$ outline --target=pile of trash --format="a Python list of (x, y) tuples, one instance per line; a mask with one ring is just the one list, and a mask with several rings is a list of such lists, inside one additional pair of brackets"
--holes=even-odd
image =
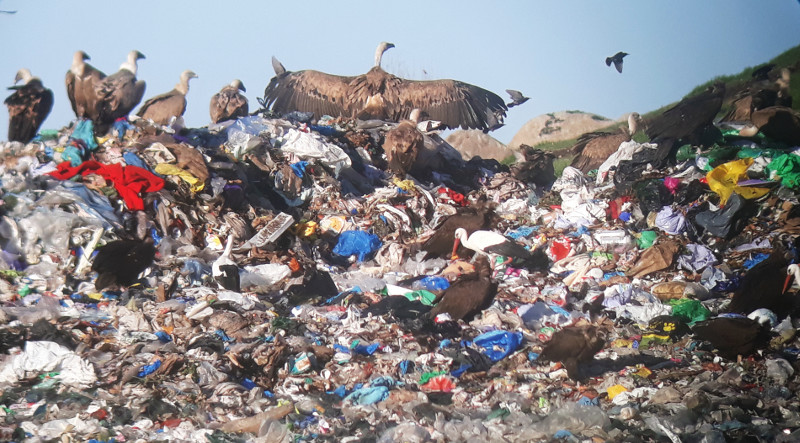
[[(628, 142), (590, 177), (569, 166), (557, 180), (547, 156), (508, 167), (479, 157), (467, 162), (435, 133), (430, 133), (408, 178), (391, 176), (381, 146), (390, 124), (375, 122), (348, 123), (296, 114), (283, 118), (254, 115), (211, 127), (178, 131), (137, 122), (107, 138), (95, 139), (90, 122), (81, 121), (59, 131), (45, 131), (30, 144), (2, 143), (0, 230), (0, 441), (409, 441), (797, 441), (800, 437), (795, 290), (783, 280), (798, 258), (800, 155), (762, 136), (746, 139), (727, 129), (711, 150), (681, 146), (672, 165), (659, 168), (637, 159), (656, 145)], [(452, 248), (457, 227), (503, 235), (505, 242), (541, 259), (534, 265), (470, 237), (481, 252)]]

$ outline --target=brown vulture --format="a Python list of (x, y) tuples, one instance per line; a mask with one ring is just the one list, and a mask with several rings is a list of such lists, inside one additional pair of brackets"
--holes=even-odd
[(453, 320), (463, 319), (467, 321), (490, 306), (497, 292), (498, 284), (492, 280), (492, 268), (486, 256), (481, 255), (477, 257), (474, 263), (475, 273), (464, 275), (444, 291), (439, 302), (431, 309), (430, 314), (433, 318), (442, 313), (448, 313)]
[(119, 240), (111, 242), (97, 249), (97, 254), (93, 259), (92, 270), (99, 274), (95, 282), (95, 289), (100, 290), (116, 286), (129, 286), (136, 282), (138, 275), (151, 265), (155, 257), (156, 249), (152, 240), (148, 237), (144, 241), (138, 240)]
[(68, 97), (76, 117), (94, 120), (98, 119), (97, 101), (97, 95), (95, 91), (95, 85), (99, 84), (107, 76), (95, 68), (91, 65), (85, 62), (91, 58), (83, 51), (78, 51), (74, 54), (71, 68), (67, 71), (65, 81)]
[(792, 107), (792, 98), (789, 92), (789, 86), (791, 73), (787, 67), (780, 70), (780, 76), (771, 84), (767, 84), (763, 81), (755, 82), (736, 96), (728, 113), (722, 119), (722, 121), (747, 121), (751, 119), (752, 112), (774, 106)]
[(212, 123), (234, 119), (248, 115), (249, 111), (247, 98), (238, 91), (246, 92), (246, 88), (240, 80), (236, 79), (230, 84), (225, 86), (217, 93), (213, 95), (210, 104), (210, 115)]
[(568, 327), (560, 330), (553, 334), (552, 338), (543, 346), (539, 359), (546, 361), (561, 362), (565, 367), (570, 378), (578, 380), (583, 378), (579, 369), (579, 365), (593, 360), (595, 354), (605, 347), (606, 333), (594, 325)]
[(585, 173), (597, 168), (607, 159), (618, 150), (619, 146), (624, 142), (630, 141), (633, 134), (638, 130), (639, 114), (634, 112), (628, 116), (628, 127), (612, 133), (608, 132), (592, 132), (581, 135), (576, 144), (570, 149), (578, 155), (573, 159), (571, 166), (576, 168)]
[(720, 356), (730, 360), (736, 360), (739, 355), (747, 356), (762, 348), (767, 346), (770, 338), (768, 321), (763, 323), (757, 320), (744, 317), (718, 317), (695, 324), (692, 328), (694, 334), (698, 339), (710, 342), (717, 350)]
[(423, 134), (418, 130), (417, 125), (419, 121), (420, 113), (419, 109), (414, 109), (411, 113), (408, 120), (404, 120), (386, 134), (383, 146), (384, 151), (387, 157), (388, 165), (393, 174), (401, 179), (405, 178), (406, 173), (410, 170), (414, 163), (420, 150), (424, 148), (424, 141)]
[[(469, 234), (477, 230), (490, 229), (494, 213), (493, 209), (483, 205), (476, 208), (470, 207), (459, 209), (457, 213), (448, 217), (436, 227), (433, 235), (426, 240), (420, 248), (426, 252), (425, 259), (435, 258), (440, 257), (449, 259), (452, 252), (453, 241), (456, 229), (463, 228)], [(457, 251), (460, 256), (467, 252), (462, 247), (462, 251)]]
[(137, 113), (138, 117), (151, 120), (157, 124), (162, 125), (168, 125), (173, 117), (180, 117), (184, 114), (186, 107), (186, 97), (189, 87), (189, 80), (193, 78), (199, 78), (196, 74), (190, 70), (185, 70), (181, 75), (179, 83), (170, 91), (166, 93), (158, 95), (147, 100), (141, 107)]
[[(9, 117), (8, 140), (27, 143), (34, 138), (40, 127), (51, 111), (53, 106), (53, 94), (51, 90), (44, 87), (41, 80), (37, 77), (32, 76), (28, 69), (23, 68), (18, 71), (15, 77), (15, 85), (7, 89), (16, 91), (5, 99), (4, 103), (8, 107)], [(21, 85), (16, 84), (22, 81)]]
[(751, 124), (740, 130), (740, 135), (749, 137), (754, 135), (759, 131), (771, 139), (783, 142), (792, 145), (800, 145), (800, 112), (794, 110), (790, 108), (781, 106), (773, 106), (751, 112), (750, 120)]
[(146, 57), (138, 51), (134, 50), (128, 54), (128, 58), (120, 67), (119, 71), (107, 77), (94, 86), (97, 97), (98, 116), (95, 121), (96, 127), (96, 132), (101, 133), (107, 131), (108, 127), (120, 118), (125, 118), (140, 103), (144, 94), (146, 83), (142, 80), (137, 80), (136, 76), (138, 67), (137, 61)]
[(306, 70), (295, 72), (285, 71), (279, 62), (274, 61), (272, 66), (277, 66), (276, 73), (266, 88), (264, 98), (259, 101), (266, 108), (277, 113), (284, 114), (294, 111), (313, 112), (317, 118), (325, 114), (338, 117), (399, 121), (408, 117), (413, 109), (418, 108), (430, 118), (439, 121), (448, 128), (479, 129), (489, 131), (502, 126), (507, 107), (501, 97), (485, 89), (466, 83), (454, 80), (413, 81), (404, 79), (388, 73), (380, 67), (383, 52), (395, 45), (383, 41), (376, 50), (374, 67), (365, 74), (357, 76), (339, 76), (311, 70)]

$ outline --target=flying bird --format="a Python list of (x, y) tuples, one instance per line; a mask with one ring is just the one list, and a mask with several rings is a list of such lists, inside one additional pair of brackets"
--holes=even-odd
[(464, 275), (444, 291), (439, 302), (430, 310), (430, 317), (434, 318), (441, 313), (448, 313), (453, 320), (463, 319), (467, 321), (490, 306), (497, 292), (498, 284), (492, 280), (492, 268), (486, 256), (478, 256), (474, 263), (475, 269), (474, 273)]
[(235, 261), (232, 261), (231, 254), (234, 236), (230, 235), (227, 240), (226, 246), (223, 252), (218, 259), (213, 262), (212, 267), (212, 275), (221, 287), (225, 289), (237, 292), (240, 292), (240, 280), (239, 269)]
[(85, 61), (91, 58), (83, 51), (75, 51), (71, 68), (67, 71), (65, 79), (67, 94), (76, 117), (81, 118), (87, 118), (91, 120), (97, 120), (99, 116), (97, 106), (98, 98), (95, 87), (107, 76)]
[(629, 54), (621, 51), (610, 57), (606, 57), (605, 62), (607, 66), (611, 66), (612, 62), (619, 73), (622, 73), (623, 67), (623, 58)]
[(585, 173), (598, 168), (607, 159), (618, 150), (621, 144), (631, 140), (632, 136), (638, 129), (638, 124), (641, 120), (639, 114), (634, 112), (628, 116), (628, 124), (627, 128), (622, 128), (616, 132), (604, 132), (600, 131), (587, 133), (580, 136), (576, 144), (570, 149), (577, 154), (570, 166), (575, 167)]
[(146, 85), (144, 81), (136, 78), (138, 68), (137, 61), (146, 57), (140, 52), (133, 49), (128, 55), (127, 59), (120, 67), (119, 71), (105, 78), (94, 86), (97, 97), (98, 116), (95, 121), (97, 133), (102, 133), (108, 130), (108, 127), (118, 119), (127, 117), (130, 112), (142, 101)]
[[(51, 111), (53, 106), (53, 92), (43, 86), (42, 82), (38, 77), (34, 77), (28, 69), (23, 68), (18, 71), (15, 77), (14, 85), (7, 89), (16, 91), (5, 99), (4, 103), (8, 107), (9, 117), (8, 140), (26, 143), (34, 138), (40, 127)], [(22, 82), (21, 86), (16, 84)]]
[(318, 117), (326, 114), (337, 117), (399, 121), (408, 117), (414, 108), (418, 108), (433, 120), (441, 121), (444, 127), (451, 128), (478, 129), (489, 131), (502, 126), (507, 108), (501, 97), (480, 87), (454, 80), (439, 80), (419, 81), (407, 80), (388, 73), (380, 67), (383, 53), (394, 45), (383, 41), (376, 50), (374, 67), (365, 74), (357, 76), (339, 76), (311, 70), (306, 70), (295, 72), (285, 71), (278, 61), (275, 75), (266, 88), (264, 96), (260, 101), (264, 107), (276, 113), (285, 114), (293, 111), (312, 112)]
[(592, 325), (568, 327), (555, 332), (552, 337), (544, 346), (539, 356), (539, 360), (561, 362), (567, 370), (568, 376), (574, 380), (582, 379), (579, 365), (593, 360), (595, 354), (604, 348), (606, 339), (606, 333), (596, 326)]
[(193, 78), (199, 78), (196, 74), (190, 70), (186, 70), (181, 74), (179, 83), (170, 91), (166, 93), (158, 95), (147, 100), (141, 107), (137, 113), (138, 117), (151, 120), (155, 123), (161, 125), (166, 125), (170, 123), (173, 117), (180, 117), (184, 114), (187, 102), (185, 98), (189, 88), (189, 80)]
[(509, 109), (514, 106), (520, 105), (524, 103), (529, 100), (529, 97), (526, 97), (519, 91), (508, 89), (505, 90), (509, 95), (513, 102), (506, 104)]
[(97, 253), (93, 259), (92, 270), (99, 274), (95, 282), (95, 289), (100, 290), (114, 286), (131, 286), (137, 279), (139, 274), (149, 267), (153, 262), (156, 250), (152, 239), (148, 237), (144, 241), (138, 240), (119, 240), (111, 242), (97, 249)]
[(389, 168), (399, 179), (404, 179), (406, 174), (411, 168), (416, 160), (418, 152), (424, 148), (424, 141), (423, 134), (416, 128), (420, 118), (420, 109), (414, 109), (411, 113), (408, 120), (401, 121), (398, 126), (394, 128), (387, 133), (383, 144), (383, 148), (387, 158)]
[(217, 93), (213, 95), (210, 104), (210, 110), (211, 122), (216, 123), (222, 121), (231, 120), (248, 115), (249, 111), (247, 98), (239, 91), (246, 92), (246, 89), (241, 80), (236, 79), (224, 87)]

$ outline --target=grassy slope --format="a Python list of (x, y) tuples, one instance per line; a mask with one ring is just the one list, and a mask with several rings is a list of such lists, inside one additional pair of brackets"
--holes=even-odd
[[(695, 95), (703, 91), (709, 86), (716, 82), (724, 82), (728, 91), (729, 95), (731, 91), (739, 91), (751, 77), (752, 72), (759, 66), (746, 68), (737, 74), (719, 76), (693, 89), (686, 97)], [(798, 65), (800, 61), (800, 44), (777, 56), (768, 62), (776, 64), (776, 69)], [(558, 142), (546, 142), (538, 144), (535, 148), (550, 151), (560, 151), (572, 146), (577, 142), (577, 138)], [(790, 93), (793, 98), (793, 109), (800, 110), (800, 71), (792, 75), (790, 86)], [(571, 163), (573, 155), (566, 155), (558, 158), (554, 161), (556, 175), (560, 176), (564, 168)], [(674, 105), (676, 102), (644, 114), (642, 118), (647, 119), (659, 114)], [(644, 142), (648, 141), (641, 131), (633, 139), (639, 142)], [(626, 123), (620, 122), (604, 130), (612, 131)], [(723, 115), (728, 112), (727, 106), (719, 111)]]

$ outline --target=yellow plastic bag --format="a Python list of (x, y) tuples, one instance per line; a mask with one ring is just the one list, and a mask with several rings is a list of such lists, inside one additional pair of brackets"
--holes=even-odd
[(164, 175), (174, 175), (179, 177), (190, 185), (192, 192), (200, 192), (204, 187), (205, 183), (201, 181), (196, 177), (190, 173), (174, 165), (166, 163), (160, 163), (153, 169), (156, 173)]
[(608, 397), (611, 400), (618, 395), (624, 392), (626, 392), (629, 390), (627, 389), (621, 385), (615, 385), (613, 386), (612, 386), (607, 389)]
[(751, 157), (738, 160), (728, 162), (718, 166), (708, 173), (706, 177), (711, 190), (720, 196), (720, 204), (724, 205), (733, 192), (737, 193), (746, 199), (758, 198), (770, 192), (768, 188), (742, 187), (737, 185), (741, 179), (746, 178), (746, 170), (755, 162)]

